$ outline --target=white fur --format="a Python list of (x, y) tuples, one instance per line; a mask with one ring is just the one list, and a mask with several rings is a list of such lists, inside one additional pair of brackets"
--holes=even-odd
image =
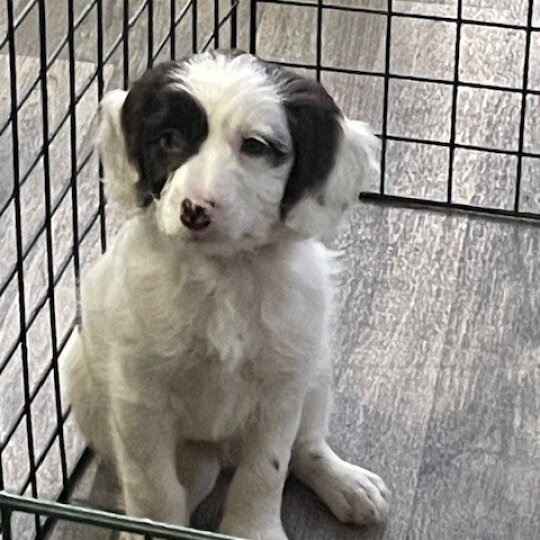
[[(307, 197), (296, 206), (285, 225), (279, 220), (279, 204), (291, 163), (273, 169), (263, 160), (250, 160), (238, 154), (237, 133), (268, 133), (291, 145), (279, 94), (269, 83), (250, 56), (227, 59), (201, 55), (184, 68), (181, 84), (200, 100), (208, 115), (211, 130), (199, 153), (171, 176), (161, 197), (144, 210), (135, 211), (135, 169), (127, 161), (118, 115), (126, 93), (111, 93), (104, 100), (99, 140), (108, 194), (132, 214), (110, 248), (86, 276), (82, 290), (83, 326), (73, 337), (63, 364), (69, 398), (80, 426), (98, 452), (116, 461), (122, 483), (126, 510), (133, 514), (187, 526), (190, 514), (212, 488), (221, 466), (232, 463), (237, 467), (226, 502), (220, 531), (249, 538), (285, 540), (280, 518), (281, 491), (289, 468), (318, 493), (340, 520), (361, 523), (382, 520), (387, 509), (387, 491), (382, 480), (370, 472), (340, 460), (326, 443), (331, 387), (328, 334), (332, 296), (332, 254), (313, 237), (331, 237), (321, 232), (335, 231), (345, 207), (356, 201), (362, 179), (374, 168), (373, 138), (365, 125), (344, 120), (345, 135), (333, 174), (325, 188), (326, 207)], [(218, 201), (219, 207), (209, 231), (195, 234), (179, 224), (179, 205), (185, 196)]]

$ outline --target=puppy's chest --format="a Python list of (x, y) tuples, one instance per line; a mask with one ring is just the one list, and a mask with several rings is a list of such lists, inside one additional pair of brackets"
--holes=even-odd
[(199, 440), (219, 440), (233, 436), (245, 426), (256, 411), (260, 384), (260, 379), (256, 376), (252, 360), (245, 360), (239, 365), (232, 367), (223, 362), (215, 354), (206, 356), (199, 356), (187, 365), (179, 365), (167, 382), (167, 389), (169, 394), (168, 405), (178, 419), (178, 430), (184, 437)]

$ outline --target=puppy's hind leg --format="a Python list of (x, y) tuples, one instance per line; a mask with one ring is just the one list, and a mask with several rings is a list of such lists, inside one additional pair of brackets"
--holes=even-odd
[(304, 406), (301, 424), (293, 449), (291, 463), (291, 470), (300, 480), (313, 489), (339, 520), (345, 523), (363, 524), (382, 521), (387, 513), (389, 493), (382, 479), (370, 471), (346, 462), (337, 456), (326, 441), (331, 398), (331, 375), (329, 369), (316, 386), (308, 393)]

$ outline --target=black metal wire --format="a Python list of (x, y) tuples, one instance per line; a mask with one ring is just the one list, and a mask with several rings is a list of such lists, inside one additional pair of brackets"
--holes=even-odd
[(457, 0), (457, 16), (455, 44), (454, 59), (454, 76), (452, 92), (451, 119), (451, 128), (449, 150), (449, 167), (447, 185), (447, 202), (452, 203), (453, 187), (453, 174), (454, 168), (455, 146), (457, 130), (456, 122), (457, 118), (459, 83), (460, 56), (461, 46), (461, 26), (462, 10), (463, 4), (462, 0)]
[[(29, 2), (25, 6), (21, 11), (19, 15), (14, 21), (13, 27), (13, 31), (16, 31), (24, 21), (31, 12), (33, 8), (37, 5), (37, 0), (33, 0)], [(8, 43), (9, 39), (9, 31), (5, 38), (0, 41), (0, 49), (4, 47)]]
[(168, 42), (172, 33), (175, 33), (177, 27), (187, 15), (191, 10), (191, 3), (187, 3), (184, 8), (178, 17), (174, 20), (172, 26), (171, 24), (171, 29), (158, 45), (154, 52), (153, 57), (153, 62), (155, 61)]
[[(19, 176), (19, 152), (18, 119), (16, 108), (17, 102), (17, 77), (15, 31), (14, 26), (14, 7), (12, 2), (7, 3), (8, 20), (10, 91), (12, 122), (12, 152), (13, 174), (13, 190), (15, 217), (17, 264), (18, 297), (19, 307), (19, 321), (21, 336), (21, 363), (23, 379), (23, 391), (25, 404), (28, 457), (30, 468), (35, 468), (35, 450), (34, 445), (32, 415), (29, 401), (30, 391), (27, 337), (24, 331), (26, 320), (25, 288), (24, 271), (22, 256), (22, 245), (21, 210)], [(32, 496), (37, 497), (37, 481), (35, 475), (30, 478)], [(37, 515), (35, 521), (36, 532), (40, 532), (40, 522)]]
[(170, 29), (169, 33), (170, 39), (170, 57), (173, 61), (176, 57), (176, 27), (175, 23), (176, 17), (176, 0), (170, 0)]
[(250, 9), (250, 38), (249, 51), (252, 55), (257, 53), (257, 8), (258, 4), (257, 0), (251, 0)]
[(512, 210), (501, 209), (469, 204), (451, 203), (430, 199), (400, 196), (368, 192), (365, 192), (360, 195), (360, 199), (367, 202), (379, 203), (389, 206), (423, 209), (434, 211), (441, 211), (447, 213), (457, 212), (470, 214), (472, 213), (478, 216), (484, 216), (496, 219), (508, 219), (524, 221), (536, 227), (540, 227), (539, 215), (532, 212), (522, 212), (516, 213)]
[[(34, 232), (32, 237), (28, 240), (26, 248), (24, 248), (22, 256), (23, 262), (26, 260), (34, 248), (41, 235), (45, 230), (45, 220), (42, 220)], [(55, 215), (67, 195), (71, 189), (71, 183), (69, 180), (63, 187), (59, 193), (57, 198), (52, 207), (51, 217)], [(0, 295), (4, 293), (16, 273), (16, 266), (15, 266), (0, 288)], [(78, 166), (77, 169), (77, 175), (79, 175), (89, 162), (92, 155), (92, 151), (89, 151)], [(0, 375), (3, 370), (3, 366), (0, 359)]]
[(12, 513), (10, 509), (6, 506), (2, 506), (0, 509), (0, 513), (2, 529), (2, 536), (3, 540), (12, 540), (11, 527), (11, 517)]
[[(30, 85), (19, 100), (16, 111), (19, 112), (27, 101), (40, 82), (40, 76), (38, 76)], [(59, 57), (62, 51), (68, 43), (68, 36), (66, 35), (57, 46), (47, 61), (47, 71)], [(83, 23), (88, 15), (92, 10), (98, 0), (94, 0), (84, 8), (74, 24), (74, 30), (77, 30)], [(0, 136), (5, 132), (11, 121), (11, 114), (5, 122), (0, 126)], [(38, 0), (35, 0), (34, 4), (37, 4)]]
[[(97, 73), (98, 95), (98, 101), (100, 102), (104, 93), (104, 64), (103, 60), (104, 48), (103, 21), (103, 7), (102, 0), (97, 0), (96, 9), (97, 41)], [(100, 231), (101, 251), (105, 252), (107, 248), (107, 238), (106, 215), (105, 208), (106, 202), (103, 182), (98, 182), (99, 196), (100, 222)], [(100, 161), (98, 174), (100, 179), (103, 177), (102, 165)]]
[(317, 7), (317, 14), (316, 47), (316, 80), (320, 82), (321, 78), (322, 51), (323, 19), (323, 0), (318, 0)]
[(192, 14), (192, 52), (195, 53), (198, 51), (198, 4), (197, 0), (191, 0)]
[(231, 18), (230, 41), (230, 45), (232, 49), (237, 49), (237, 27), (238, 11), (237, 7), (238, 5), (235, 0), (231, 0), (230, 4), (233, 11)]
[[(78, 175), (77, 134), (77, 124), (76, 107), (77, 103), (75, 61), (76, 62), (75, 50), (74, 7), (74, 0), (68, 0), (68, 40), (69, 62), (69, 87), (70, 105), (69, 109), (70, 127), (70, 151), (71, 173), (71, 190), (73, 257), (75, 281), (78, 285), (80, 277), (79, 229), (78, 214), (78, 194), (77, 179)], [(80, 292), (77, 286), (76, 291), (77, 305), (80, 305)]]
[(219, 0), (214, 0), (214, 29), (213, 34), (214, 48), (217, 49), (219, 48), (220, 39), (219, 38), (220, 21), (219, 8)]
[(522, 83), (522, 96), (518, 146), (516, 188), (514, 202), (514, 212), (519, 213), (520, 207), (521, 186), (523, 170), (523, 154), (525, 136), (527, 101), (527, 96), (529, 76), (531, 48), (532, 30), (532, 25), (534, 14), (534, 0), (529, 0), (529, 4), (527, 18), (527, 26), (523, 76)]
[(220, 30), (225, 24), (228, 21), (233, 17), (236, 12), (237, 7), (239, 4), (239, 0), (234, 0), (231, 4), (231, 8), (227, 12), (218, 22), (216, 26), (211, 34), (201, 48), (201, 51), (206, 51), (212, 43), (213, 40), (215, 43), (215, 37), (219, 32)]
[(379, 192), (384, 195), (385, 192), (386, 162), (387, 149), (388, 117), (389, 86), (390, 82), (391, 54), (391, 34), (393, 9), (392, 0), (387, 0), (386, 34), (385, 49), (385, 63), (383, 99), (382, 126), (381, 160), (380, 171), (380, 177)]
[(154, 55), (154, 33), (153, 29), (154, 21), (153, 9), (154, 5), (153, 0), (148, 0), (146, 4), (147, 6), (148, 29), (147, 40), (147, 45), (148, 49), (147, 54), (147, 66), (148, 68), (153, 65)]
[(54, 274), (52, 217), (51, 212), (51, 188), (49, 150), (47, 142), (49, 129), (48, 118), (48, 92), (46, 71), (47, 67), (46, 13), (45, 0), (39, 0), (39, 24), (40, 46), (41, 89), (42, 97), (43, 151), (44, 185), (45, 221), (45, 229), (47, 260), (47, 279), (48, 287), (47, 296), (48, 300), (51, 335), (52, 361), (51, 365), (53, 374), (55, 406), (56, 410), (62, 479), (62, 483), (67, 482), (67, 471), (65, 441), (63, 429), (61, 429), (61, 409), (60, 377), (58, 366), (58, 354)]
[(122, 34), (123, 50), (123, 85), (124, 89), (127, 89), (129, 84), (129, 0), (123, 0), (123, 30)]
[[(324, 2), (323, 8), (327, 10), (343, 11), (351, 13), (359, 13), (381, 15), (387, 15), (389, 9), (379, 8), (360, 7), (338, 4), (333, 4), (329, 2)], [(441, 16), (431, 14), (415, 13), (391, 9), (394, 17), (424, 20), (439, 22), (448, 22), (453, 23), (457, 22), (457, 17)], [(529, 26), (525, 25), (506, 23), (500, 21), (487, 21), (474, 19), (462, 18), (460, 23), (467, 25), (518, 30), (527, 30)], [(267, 4), (279, 4), (287, 6), (294, 6), (312, 8), (318, 7), (316, 3), (297, 0), (251, 0), (258, 3)], [(540, 29), (540, 27), (532, 26), (531, 29), (535, 31)]]

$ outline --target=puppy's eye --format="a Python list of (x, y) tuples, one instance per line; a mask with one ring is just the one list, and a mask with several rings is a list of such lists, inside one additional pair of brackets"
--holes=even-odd
[(244, 139), (241, 148), (241, 152), (247, 155), (256, 157), (257, 156), (261, 156), (266, 154), (270, 151), (270, 147), (267, 141), (261, 138), (254, 137)]
[(161, 148), (166, 151), (174, 151), (181, 150), (184, 145), (183, 139), (178, 132), (174, 131), (168, 131), (163, 134), (159, 139), (158, 143)]

